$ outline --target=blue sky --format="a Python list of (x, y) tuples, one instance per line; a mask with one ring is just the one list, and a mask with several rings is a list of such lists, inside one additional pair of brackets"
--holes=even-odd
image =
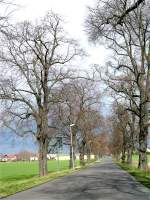
[(38, 150), (38, 146), (34, 138), (30, 136), (26, 137), (20, 137), (14, 134), (9, 132), (4, 132), (6, 133), (2, 132), (4, 133), (0, 133), (0, 153), (18, 153), (18, 152), (27, 150), (28, 151), (37, 152)]
[[(10, 133), (0, 133), (0, 154), (14, 154), (23, 151), (28, 151), (36, 153), (38, 152), (38, 145), (36, 141), (32, 136), (25, 137), (21, 137), (14, 135), (16, 134)], [(63, 148), (63, 153), (68, 154), (69, 152), (68, 146), (65, 145)]]

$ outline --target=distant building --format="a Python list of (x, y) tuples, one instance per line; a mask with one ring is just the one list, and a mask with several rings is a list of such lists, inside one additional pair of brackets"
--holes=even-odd
[[(38, 161), (39, 159), (39, 154), (34, 153), (25, 151), (23, 152), (21, 152), (17, 154), (0, 154), (0, 162), (6, 162), (21, 161)], [(63, 160), (70, 160), (70, 156), (69, 155), (61, 154), (57, 155), (59, 154), (47, 154), (47, 159), (50, 160), (58, 160), (56, 159)], [(76, 159), (79, 159), (79, 154), (76, 154)], [(91, 155), (91, 159), (94, 159), (94, 155)], [(87, 158), (86, 154), (84, 157), (85, 161)], [(149, 148), (147, 152), (150, 152), (150, 150)]]
[(30, 159), (30, 161), (38, 161), (38, 156), (31, 156)]
[(0, 162), (5, 162), (20, 161), (37, 161), (38, 159), (38, 154), (32, 153), (33, 152), (24, 151), (22, 152), (20, 152), (16, 154), (0, 154)]
[(57, 158), (57, 154), (47, 154), (47, 159), (50, 160), (56, 160)]
[(34, 152), (23, 151), (21, 153), (20, 151), (17, 155), (17, 160), (20, 161), (33, 161), (38, 160), (38, 154), (32, 153)]
[[(47, 154), (47, 159), (50, 160), (57, 160), (58, 159), (58, 155), (56, 154)], [(59, 154), (59, 160), (70, 160), (70, 156), (68, 155), (63, 154)], [(79, 154), (76, 154), (76, 159), (79, 159)], [(96, 157), (93, 155), (91, 155), (91, 159), (94, 159)], [(87, 155), (85, 155), (84, 157), (85, 161), (87, 159)]]
[(17, 159), (16, 155), (14, 154), (1, 154), (0, 157), (0, 161), (3, 162), (16, 161)]

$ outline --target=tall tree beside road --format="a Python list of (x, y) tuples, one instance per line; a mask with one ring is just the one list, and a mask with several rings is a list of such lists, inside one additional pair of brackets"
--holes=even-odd
[(70, 73), (68, 69), (62, 67), (71, 62), (74, 58), (83, 54), (76, 41), (66, 37), (66, 33), (63, 28), (63, 22), (60, 16), (50, 11), (40, 22), (33, 24), (29, 22), (25, 22), (15, 25), (10, 31), (8, 28), (7, 34), (2, 39), (3, 47), (0, 54), (1, 66), (1, 72), (3, 76), (0, 83), (0, 98), (7, 104), (7, 108), (5, 124), (14, 131), (18, 127), (18, 132), (26, 133), (30, 132), (34, 133), (39, 145), (39, 164), (40, 176), (45, 176), (47, 173), (47, 160), (48, 134), (50, 133), (51, 123), (49, 116), (51, 109), (53, 109), (53, 104), (59, 101), (59, 90), (63, 81), (69, 79)]
[[(104, 2), (99, 1), (95, 8), (91, 8), (89, 11), (89, 15), (86, 21), (87, 31), (91, 40), (97, 41), (101, 42), (100, 38), (104, 38), (108, 47), (114, 52), (115, 62), (111, 63), (111, 69), (108, 73), (111, 73), (112, 69), (115, 75), (112, 79), (120, 89), (115, 91), (128, 97), (132, 104), (137, 105), (137, 110), (130, 108), (130, 111), (137, 114), (138, 112), (139, 124), (139, 130), (140, 128), (139, 137), (139, 168), (146, 169), (147, 167), (147, 157), (146, 152), (147, 146), (148, 124), (148, 114), (150, 98), (150, 56), (150, 38), (149, 34), (150, 28), (150, 17), (148, 13), (149, 12), (150, 4), (147, 0), (145, 3), (136, 4), (137, 6), (131, 12), (127, 12), (123, 17), (123, 23), (118, 24), (118, 18), (116, 15), (124, 12), (124, 7), (126, 3), (129, 8), (133, 6), (131, 2), (119, 0), (112, 1), (108, 0)], [(135, 86), (135, 91), (130, 91), (126, 89), (126, 84), (130, 84)], [(120, 81), (124, 84), (119, 85)]]

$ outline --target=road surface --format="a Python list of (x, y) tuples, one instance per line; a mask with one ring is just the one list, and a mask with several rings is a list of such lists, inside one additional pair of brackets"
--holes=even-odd
[(8, 200), (135, 200), (150, 200), (150, 190), (146, 188), (137, 182), (136, 183), (135, 179), (126, 172), (121, 169), (110, 159), (104, 159), (102, 162), (94, 164), (94, 165), (87, 169), (79, 171), (65, 177), (55, 180), (51, 181), (47, 183), (28, 190), (16, 194), (3, 199)]

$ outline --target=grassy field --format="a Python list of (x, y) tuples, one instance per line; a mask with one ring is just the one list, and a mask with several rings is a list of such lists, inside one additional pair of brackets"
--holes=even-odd
[[(34, 176), (38, 175), (38, 162), (36, 161), (32, 162), (14, 162), (4, 163), (0, 163), (0, 180), (3, 181), (12, 181), (21, 180), (34, 177)], [(56, 160), (50, 160), (52, 161), (48, 161), (48, 171), (50, 172), (54, 172), (58, 171), (58, 165)], [(69, 168), (69, 162), (67, 161), (60, 161), (60, 165), (59, 166), (60, 170), (65, 170)], [(77, 165), (79, 164), (77, 160)]]
[[(50, 172), (46, 177), (40, 178), (39, 179), (38, 172), (38, 162), (34, 161), (35, 162), (16, 162), (4, 163), (0, 163), (0, 197), (3, 197), (17, 192), (20, 191), (30, 188), (33, 186), (40, 184), (47, 181), (58, 177), (63, 176), (73, 171), (69, 169), (69, 162), (67, 161), (60, 161), (59, 166), (59, 171), (57, 161), (53, 160), (52, 161), (48, 161), (48, 171)], [(76, 161), (76, 166), (78, 166), (80, 161)]]

